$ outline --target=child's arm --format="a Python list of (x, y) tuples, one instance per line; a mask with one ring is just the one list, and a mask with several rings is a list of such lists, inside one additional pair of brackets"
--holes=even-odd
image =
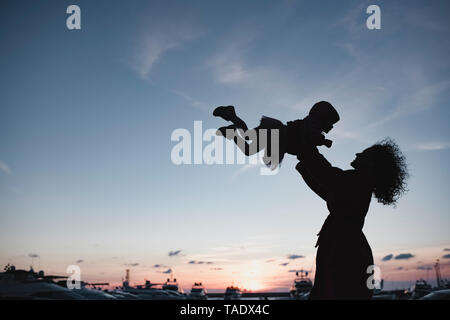
[(324, 145), (329, 148), (332, 146), (332, 141), (328, 139), (326, 139), (324, 135), (321, 133), (312, 133), (311, 136), (312, 144), (316, 146), (319, 146)]
[(326, 139), (324, 139), (323, 144), (324, 145), (329, 148), (332, 146), (332, 140)]

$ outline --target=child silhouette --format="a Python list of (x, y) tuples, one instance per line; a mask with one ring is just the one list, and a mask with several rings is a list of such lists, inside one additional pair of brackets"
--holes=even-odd
[[(314, 146), (326, 145), (328, 148), (332, 146), (332, 141), (325, 138), (322, 132), (328, 133), (332, 129), (334, 124), (340, 120), (339, 115), (333, 106), (329, 102), (321, 101), (313, 105), (309, 113), (305, 118), (292, 121), (288, 121), (286, 125), (276, 119), (263, 116), (258, 127), (249, 130), (245, 122), (240, 118), (236, 114), (234, 106), (219, 106), (213, 111), (213, 115), (224, 119), (233, 123), (232, 125), (221, 127), (217, 130), (217, 135), (221, 135), (228, 139), (233, 139), (240, 149), (245, 155), (250, 156), (264, 149), (265, 153), (263, 159), (264, 163), (273, 170), (280, 164), (286, 153), (297, 156), (298, 152), (299, 141)], [(278, 148), (278, 154), (272, 154), (272, 149), (276, 151)], [(261, 136), (266, 133), (266, 138)], [(275, 138), (273, 142), (271, 138)]]

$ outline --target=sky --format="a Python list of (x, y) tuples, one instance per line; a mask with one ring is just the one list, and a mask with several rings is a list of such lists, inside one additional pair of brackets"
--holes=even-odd
[[(145, 279), (161, 283), (171, 272), (185, 289), (200, 280), (208, 289), (221, 290), (232, 283), (253, 290), (287, 290), (299, 268), (314, 272), (316, 235), (328, 213), (325, 203), (309, 189), (295, 170), (296, 158), (287, 155), (276, 175), (260, 175), (261, 164), (174, 164), (170, 154), (178, 142), (170, 140), (175, 129), (187, 129), (192, 135), (192, 155), (194, 142), (194, 121), (201, 121), (202, 132), (227, 124), (211, 114), (217, 105), (233, 105), (250, 127), (257, 125), (262, 114), (284, 122), (305, 117), (315, 101), (331, 101), (342, 117), (327, 137), (333, 140), (333, 147), (319, 149), (334, 166), (347, 170), (356, 153), (388, 136), (394, 139), (405, 154), (410, 172), (408, 189), (395, 208), (372, 201), (363, 229), (386, 284), (394, 288), (407, 287), (420, 277), (434, 281), (433, 263), (439, 258), (443, 275), (450, 279), (449, 193), (450, 133), (448, 128), (450, 92), (449, 1), (251, 1), (1, 1), (0, 9), (0, 265), (14, 264), (19, 268), (43, 269), (48, 273), (65, 274), (68, 265), (80, 265), (82, 280), (120, 283), (127, 268), (131, 270), (131, 284), (142, 284)], [(70, 30), (66, 27), (67, 7), (76, 3), (81, 9), (81, 30)], [(381, 30), (366, 28), (367, 6), (377, 4), (381, 10)], [(203, 141), (202, 149), (212, 142)]]

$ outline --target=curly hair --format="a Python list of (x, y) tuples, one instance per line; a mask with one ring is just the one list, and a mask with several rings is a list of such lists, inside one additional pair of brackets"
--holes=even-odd
[(370, 149), (374, 158), (374, 190), (373, 192), (378, 201), (384, 205), (395, 205), (398, 199), (407, 191), (406, 186), (406, 181), (409, 176), (404, 156), (395, 142), (391, 138), (387, 138), (370, 146)]

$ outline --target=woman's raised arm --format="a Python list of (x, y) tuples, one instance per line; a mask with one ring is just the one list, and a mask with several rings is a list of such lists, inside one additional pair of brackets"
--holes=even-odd
[(327, 202), (330, 193), (335, 187), (338, 175), (343, 171), (340, 169), (332, 166), (323, 155), (318, 152), (317, 147), (311, 146), (301, 148), (301, 153), (296, 157), (300, 160), (295, 169), (301, 174), (306, 184), (317, 194)]

